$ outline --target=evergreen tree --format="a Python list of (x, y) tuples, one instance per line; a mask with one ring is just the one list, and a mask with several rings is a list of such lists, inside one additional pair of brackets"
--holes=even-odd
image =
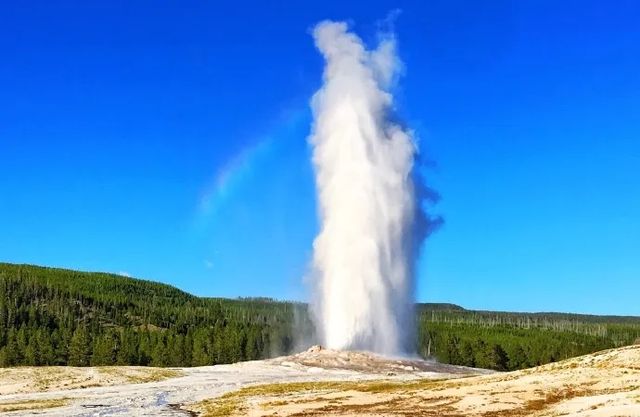
[(5, 366), (12, 366), (19, 365), (21, 360), (21, 356), (19, 352), (19, 349), (15, 332), (12, 328), (8, 333), (7, 338), (7, 343), (4, 349), (4, 360)]
[(45, 329), (42, 328), (37, 331), (35, 339), (38, 347), (39, 365), (53, 365), (54, 361), (53, 338), (49, 336)]
[(56, 339), (57, 341), (54, 346), (54, 365), (63, 365), (70, 364), (69, 359), (69, 351), (72, 337), (73, 333), (71, 327), (63, 326), (58, 333), (57, 329), (52, 335), (55, 342)]
[(25, 348), (24, 353), (23, 364), (29, 366), (34, 366), (39, 365), (38, 349), (34, 338)]
[(151, 355), (151, 366), (161, 367), (166, 366), (169, 364), (167, 353), (166, 339), (164, 335), (160, 335), (157, 339), (154, 345)]
[(91, 352), (91, 342), (90, 342), (87, 330), (83, 327), (78, 327), (74, 332), (70, 342), (69, 351), (69, 365), (74, 366), (87, 366), (90, 364)]
[(9, 362), (7, 348), (5, 345), (4, 347), (0, 348), (0, 367), (8, 367), (13, 365)]
[(115, 364), (119, 344), (116, 336), (112, 333), (107, 333), (99, 336), (94, 339), (92, 356), (90, 361), (92, 366), (98, 366), (111, 365)]
[(139, 360), (138, 349), (139, 339), (138, 341), (138, 336), (135, 332), (134, 334), (130, 329), (126, 329), (122, 331), (120, 336), (121, 338), (120, 348), (117, 353), (116, 358), (116, 363), (119, 365), (136, 365), (140, 364)]
[(210, 356), (207, 350), (208, 341), (206, 332), (200, 331), (194, 334), (193, 342), (192, 355), (192, 366), (203, 366), (211, 364)]
[(493, 344), (489, 349), (489, 360), (491, 364), (490, 368), (500, 371), (505, 371), (508, 369), (508, 365), (509, 359), (505, 351), (500, 344)]
[(465, 366), (472, 367), (476, 367), (474, 354), (473, 347), (472, 343), (466, 340), (462, 340), (460, 344), (460, 357), (461, 361), (460, 364)]
[(516, 345), (512, 352), (508, 355), (509, 359), (508, 368), (511, 370), (526, 368), (528, 366), (527, 359), (527, 355), (522, 346)]

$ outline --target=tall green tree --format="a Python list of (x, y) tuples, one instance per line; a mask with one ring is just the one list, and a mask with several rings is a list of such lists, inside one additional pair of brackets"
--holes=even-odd
[(78, 327), (74, 332), (70, 342), (69, 351), (69, 365), (74, 366), (87, 366), (90, 364), (91, 352), (91, 342), (86, 328), (82, 327)]

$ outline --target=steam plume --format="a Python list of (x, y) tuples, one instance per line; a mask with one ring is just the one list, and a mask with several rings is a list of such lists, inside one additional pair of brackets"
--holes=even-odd
[(313, 304), (316, 327), (324, 344), (329, 348), (367, 350), (384, 354), (397, 355), (413, 351), (413, 270), (415, 258), (417, 209), (412, 173), (416, 149), (411, 133), (393, 120), (393, 98), (389, 90), (401, 67), (393, 36), (385, 35), (374, 50), (368, 50), (358, 36), (349, 32), (345, 22), (323, 21), (312, 30), (316, 45), (325, 59), (324, 84), (312, 99), (314, 126), (309, 140), (312, 146), (321, 225), (321, 230), (314, 243), (313, 272), (316, 294)]

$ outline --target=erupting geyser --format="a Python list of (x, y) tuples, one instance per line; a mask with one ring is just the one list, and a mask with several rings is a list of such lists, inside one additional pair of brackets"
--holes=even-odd
[(315, 26), (313, 33), (316, 45), (325, 58), (324, 84), (312, 99), (314, 125), (310, 140), (312, 146), (318, 196), (321, 230), (314, 243), (313, 270), (315, 297), (312, 302), (317, 330), (322, 341), (328, 348), (366, 350), (388, 355), (400, 355), (413, 352), (414, 267), (417, 239), (414, 226), (418, 210), (412, 173), (416, 149), (411, 132), (399, 125), (393, 118), (393, 98), (389, 90), (401, 66), (395, 51), (395, 40), (390, 34), (382, 37), (376, 49), (367, 50), (360, 38), (349, 31), (346, 23), (326, 21)]

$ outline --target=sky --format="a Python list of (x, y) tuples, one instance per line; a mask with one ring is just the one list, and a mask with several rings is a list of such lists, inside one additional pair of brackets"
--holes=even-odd
[(467, 0), (324, 2), (78, 1), (4, 2), (0, 34), (0, 261), (119, 273), (168, 283), (200, 296), (260, 296), (302, 301), (308, 297), (304, 282), (318, 225), (313, 174), (309, 159), (310, 97), (321, 86), (323, 62), (308, 31), (323, 19), (346, 20), (364, 41), (373, 46), (381, 20), (398, 8), (400, 12), (395, 23), (399, 55), (406, 69), (394, 91), (397, 113), (415, 132), (422, 157), (429, 161), (427, 181), (442, 197), (429, 211), (444, 218), (444, 225), (426, 241), (418, 267), (417, 301), (450, 302), (474, 309), (640, 315), (640, 58), (639, 3), (634, 1), (479, 1)]

